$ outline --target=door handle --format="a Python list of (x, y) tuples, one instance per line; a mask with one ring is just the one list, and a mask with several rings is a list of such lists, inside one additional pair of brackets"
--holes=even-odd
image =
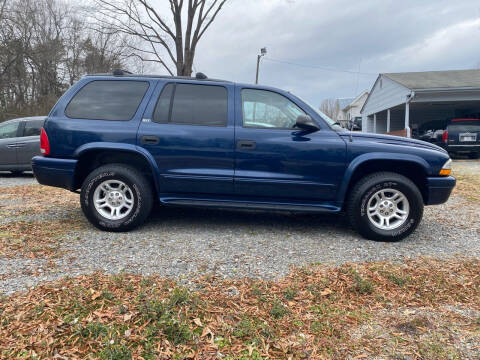
[(27, 143), (17, 143), (16, 146), (18, 148), (24, 147), (26, 144)]
[(141, 139), (141, 143), (144, 144), (151, 145), (155, 145), (159, 143), (159, 138), (156, 136), (142, 136)]
[(16, 148), (17, 146), (17, 144), (8, 144), (7, 147), (10, 148)]
[(247, 149), (251, 150), (255, 149), (256, 145), (256, 143), (255, 141), (243, 140), (239, 140), (237, 143), (237, 148), (240, 149)]
[(256, 145), (256, 142), (254, 141), (244, 140), (240, 140), (238, 141), (237, 142), (237, 149), (251, 150), (255, 149)]

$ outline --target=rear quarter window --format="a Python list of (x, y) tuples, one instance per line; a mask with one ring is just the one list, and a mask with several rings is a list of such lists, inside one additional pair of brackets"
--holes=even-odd
[(44, 124), (44, 120), (30, 120), (26, 122), (23, 134), (24, 137), (33, 136), (39, 136), (42, 128)]
[(68, 105), (65, 112), (66, 116), (72, 118), (91, 119), (121, 121), (127, 121), (132, 119), (138, 108), (150, 84), (144, 81), (112, 80), (95, 80), (84, 86), (73, 98)]

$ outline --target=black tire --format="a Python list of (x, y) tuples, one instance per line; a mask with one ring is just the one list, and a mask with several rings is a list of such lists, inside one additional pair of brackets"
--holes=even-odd
[[(410, 180), (404, 176), (396, 173), (386, 172), (378, 172), (367, 176), (356, 183), (350, 193), (347, 204), (347, 214), (352, 225), (362, 236), (368, 239), (378, 241), (392, 242), (399, 241), (410, 235), (417, 227), (422, 219), (424, 206), (422, 196), (416, 185)], [(400, 192), (407, 198), (409, 205), (409, 213), (404, 223), (392, 230), (382, 229), (378, 227), (369, 219), (367, 206), (370, 200), (376, 193), (383, 189), (392, 189)]]
[(468, 154), (468, 157), (471, 159), (478, 159), (480, 157), (480, 153), (478, 152), (472, 152)]
[[(123, 164), (110, 164), (99, 167), (89, 174), (83, 183), (81, 191), (80, 199), (82, 210), (89, 221), (98, 228), (105, 231), (122, 232), (131, 230), (141, 225), (147, 218), (151, 212), (153, 201), (153, 193), (151, 183), (146, 179), (144, 175), (134, 168)], [(131, 190), (133, 198), (133, 206), (129, 214), (123, 218), (118, 220), (109, 219), (103, 216), (95, 207), (93, 200), (94, 192), (103, 182), (108, 180), (115, 180), (120, 181), (127, 185)]]
[(10, 171), (12, 175), (17, 176), (22, 175), (24, 171), (20, 170), (13, 170), (15, 171)]

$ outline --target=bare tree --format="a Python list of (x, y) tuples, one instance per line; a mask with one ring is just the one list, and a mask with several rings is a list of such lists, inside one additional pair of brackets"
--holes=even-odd
[(0, 3), (0, 21), (2, 21), (4, 12), (6, 7), (7, 0), (1, 0)]
[(0, 24), (0, 122), (8, 118), (32, 115), (41, 115), (47, 113), (62, 93), (86, 73), (109, 72), (116, 68), (141, 66), (139, 59), (129, 57), (132, 51), (126, 45), (128, 35), (116, 33), (106, 35), (102, 32), (95, 32), (87, 26), (84, 13), (70, 3), (63, 0), (0, 0), (1, 19)]
[(149, 0), (95, 0), (97, 6), (96, 13), (100, 15), (96, 17), (97, 24), (101, 25), (104, 32), (106, 28), (111, 32), (120, 32), (138, 38), (142, 42), (138, 45), (131, 45), (132, 55), (137, 57), (144, 61), (157, 63), (164, 67), (170, 75), (191, 76), (195, 54), (199, 41), (213, 22), (227, 0), (184, 0), (168, 0), (167, 4), (170, 17), (168, 20), (162, 15), (160, 9), (154, 7)]
[(326, 99), (321, 103), (320, 108), (320, 110), (328, 116), (334, 120), (338, 120), (338, 116), (340, 111), (340, 107), (337, 99)]

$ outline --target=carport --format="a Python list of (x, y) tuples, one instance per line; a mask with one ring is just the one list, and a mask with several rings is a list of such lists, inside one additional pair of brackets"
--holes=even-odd
[(418, 137), (428, 130), (436, 130), (444, 128), (446, 121), (452, 118), (480, 117), (480, 70), (458, 70), (454, 71), (444, 71), (401, 73), (380, 74), (375, 83), (362, 109), (362, 127), (364, 132), (383, 133), (411, 137)]

